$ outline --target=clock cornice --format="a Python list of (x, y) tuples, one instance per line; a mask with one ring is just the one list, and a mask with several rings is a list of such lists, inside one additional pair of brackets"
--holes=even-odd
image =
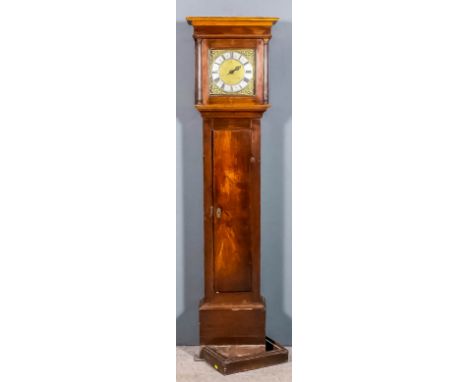
[(263, 38), (267, 40), (271, 38), (271, 27), (280, 19), (272, 17), (201, 17), (189, 16), (186, 19), (189, 24), (193, 26), (194, 30), (193, 34), (194, 38)]
[(274, 17), (229, 17), (219, 16), (209, 17), (187, 16), (186, 19), (190, 25), (197, 26), (208, 26), (212, 25), (227, 26), (233, 25), (242, 26), (271, 26), (275, 24), (279, 19)]

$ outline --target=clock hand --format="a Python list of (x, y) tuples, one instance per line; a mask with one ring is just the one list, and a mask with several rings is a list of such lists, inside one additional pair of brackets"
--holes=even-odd
[(230, 70), (228, 74), (235, 74), (233, 73), (237, 71), (242, 67), (239, 65), (234, 68), (235, 69)]

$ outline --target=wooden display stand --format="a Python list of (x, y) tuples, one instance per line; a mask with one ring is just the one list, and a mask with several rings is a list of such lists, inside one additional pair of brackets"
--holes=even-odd
[(196, 67), (195, 88), (196, 108), (200, 111), (203, 121), (204, 195), (204, 261), (205, 291), (199, 310), (201, 356), (223, 375), (288, 361), (288, 350), (265, 336), (265, 303), (260, 291), (260, 122), (263, 114), (268, 108), (268, 44), (271, 37), (271, 28), (278, 19), (253, 17), (188, 17), (186, 21), (194, 27)]

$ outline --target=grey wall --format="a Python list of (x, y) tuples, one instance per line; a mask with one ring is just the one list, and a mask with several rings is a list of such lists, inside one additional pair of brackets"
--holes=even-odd
[(185, 16), (264, 16), (279, 17), (280, 21), (273, 27), (273, 37), (270, 44), (270, 101), (272, 108), (266, 112), (262, 120), (262, 162), (261, 166), (262, 205), (261, 235), (262, 241), (262, 294), (266, 297), (267, 313), (267, 335), (286, 345), (291, 345), (291, 57), (291, 4), (289, 0), (238, 0), (234, 2), (215, 0), (177, 0), (177, 48), (176, 46), (177, 62), (177, 188), (177, 345), (198, 345), (198, 303), (203, 294), (203, 267), (202, 186), (202, 142), (201, 117), (194, 107), (194, 45), (191, 27), (185, 21)]

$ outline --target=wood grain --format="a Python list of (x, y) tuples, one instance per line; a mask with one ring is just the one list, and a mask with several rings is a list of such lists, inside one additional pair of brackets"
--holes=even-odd
[(251, 132), (247, 129), (234, 130), (230, 129), (215, 130), (213, 135), (214, 199), (215, 216), (214, 221), (214, 244), (215, 292), (229, 292), (250, 291), (252, 286), (251, 226), (250, 221), (250, 187)]

